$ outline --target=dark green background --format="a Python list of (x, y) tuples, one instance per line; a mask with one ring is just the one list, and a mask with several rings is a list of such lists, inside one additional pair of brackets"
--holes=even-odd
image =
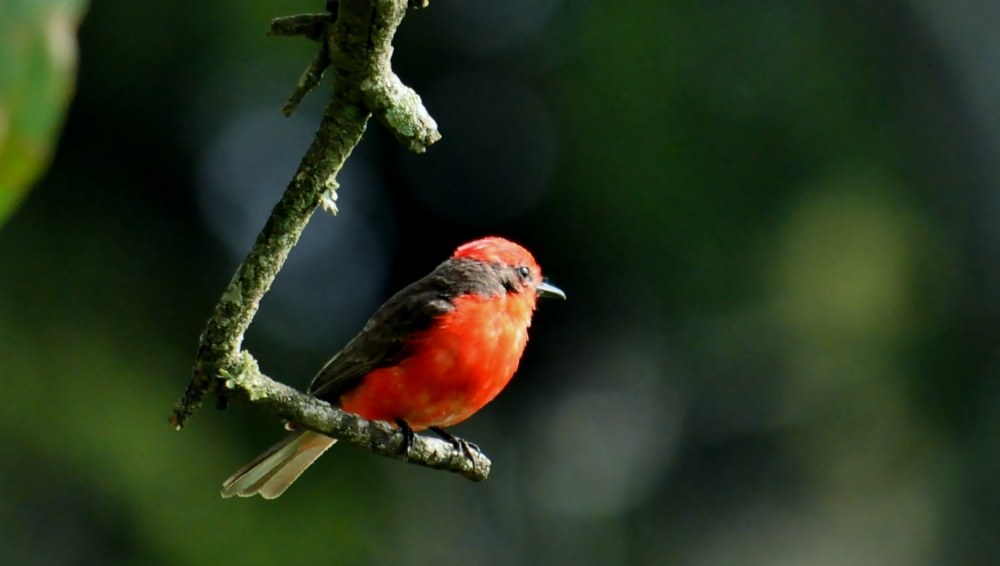
[[(165, 422), (188, 377), (199, 332), (238, 261), (198, 212), (206, 157), (228, 120), (251, 107), (276, 116), (315, 48), (304, 40), (264, 38), (270, 17), (320, 9), (320, 2), (96, 0), (81, 27), (78, 89), (51, 169), (0, 233), (0, 564), (350, 564), (993, 565), (1000, 559), (1000, 388), (997, 381), (997, 215), (984, 107), (970, 102), (971, 80), (945, 36), (932, 32), (933, 2), (596, 0), (556, 2), (538, 26), (496, 16), (456, 30), (455, 14), (488, 4), (471, 0), (432, 0), (429, 10), (409, 14), (396, 41), (395, 69), (424, 96), (445, 137), (424, 156), (410, 157), (373, 121), (358, 156), (385, 188), (368, 213), (384, 245), (374, 303), (431, 269), (459, 243), (488, 233), (525, 243), (570, 300), (541, 304), (520, 373), (496, 402), (454, 431), (478, 443), (493, 458), (493, 475), (483, 484), (382, 459), (348, 446), (336, 446), (280, 500), (221, 500), (221, 480), (281, 435), (278, 423), (240, 407), (201, 411), (182, 434)], [(362, 301), (318, 330), (252, 327), (247, 343), (268, 374), (301, 387), (375, 307)], [(291, 172), (272, 153), (300, 155), (328, 91), (320, 88), (300, 111), (298, 131), (252, 139), (267, 171), (276, 171), (275, 192)], [(305, 278), (352, 281), (351, 265), (321, 256), (300, 262)], [(352, 193), (367, 186), (342, 176), (340, 216), (313, 222), (353, 222)], [(299, 310), (265, 298), (262, 317)], [(974, 9), (956, 19), (977, 29)]]

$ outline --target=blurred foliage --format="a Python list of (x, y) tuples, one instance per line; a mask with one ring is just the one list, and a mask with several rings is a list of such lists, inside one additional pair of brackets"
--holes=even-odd
[(76, 29), (86, 7), (86, 0), (4, 0), (0, 5), (0, 226), (49, 163), (65, 112), (75, 85), (77, 58)]
[[(236, 407), (222, 414), (206, 407), (181, 435), (166, 426), (167, 413), (186, 382), (198, 334), (234, 265), (197, 213), (205, 155), (221, 125), (249, 107), (277, 114), (315, 47), (305, 41), (263, 38), (269, 17), (320, 9), (316, 0), (174, 3), (148, 0), (96, 1), (81, 31), (80, 91), (51, 173), (0, 235), (0, 525), (0, 564), (279, 564), (665, 564), (711, 566), (778, 564), (993, 565), (1000, 550), (1000, 442), (996, 301), (985, 291), (996, 256), (984, 243), (997, 223), (979, 205), (986, 191), (972, 154), (979, 143), (946, 62), (907, 3), (826, 0), (708, 3), (650, 0), (563, 2), (540, 32), (507, 51), (478, 55), (452, 41), (447, 5), (476, 6), (472, 0), (439, 0), (407, 17), (395, 46), (394, 68), (422, 94), (475, 73), (539, 96), (558, 136), (552, 188), (530, 212), (499, 224), (454, 223), (415, 196), (403, 178), (399, 144), (373, 124), (364, 141), (387, 191), (399, 240), (391, 276), (394, 290), (425, 273), (457, 243), (491, 231), (523, 241), (571, 298), (563, 305), (542, 304), (520, 374), (498, 400), (457, 432), (481, 445), (495, 461), (490, 481), (477, 485), (337, 446), (278, 501), (219, 499), (222, 479), (282, 434), (278, 424)], [(268, 374), (301, 387), (339, 343), (320, 349), (271, 341), (254, 327), (246, 340)], [(512, 142), (496, 122), (479, 157), (487, 161)], [(320, 88), (299, 113), (315, 119), (324, 97)], [(359, 178), (341, 180), (344, 194), (365, 187)], [(442, 123), (442, 155), (457, 124)], [(539, 2), (516, 3), (517, 16)]]

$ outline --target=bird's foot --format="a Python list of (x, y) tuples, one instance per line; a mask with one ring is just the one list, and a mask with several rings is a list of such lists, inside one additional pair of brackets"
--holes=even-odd
[(408, 460), (410, 451), (414, 442), (414, 432), (410, 425), (404, 419), (397, 419), (395, 422), (399, 428), (401, 433), (403, 436), (403, 444), (401, 450), (404, 462)]
[(453, 435), (439, 427), (430, 427), (430, 430), (443, 439), (451, 443), (454, 448), (461, 451), (472, 463), (474, 470), (476, 466), (476, 460), (473, 455), (473, 451), (481, 453), (481, 449), (475, 444)]

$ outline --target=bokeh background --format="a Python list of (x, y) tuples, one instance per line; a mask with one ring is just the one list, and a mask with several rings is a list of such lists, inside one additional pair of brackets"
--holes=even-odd
[(432, 0), (430, 9), (409, 13), (396, 40), (394, 67), (423, 97), (445, 138), (422, 156), (409, 155), (374, 121), (342, 174), (338, 217), (318, 212), (263, 305), (245, 343), (268, 374), (301, 388), (388, 295), (427, 272), (465, 240), (496, 233), (526, 244), (570, 300), (540, 304), (522, 369), (497, 401), (453, 431), (481, 445), (494, 461), (492, 476), (481, 485), (338, 445), (277, 501), (220, 499), (220, 481), (282, 435), (279, 422), (245, 408), (203, 409), (181, 434), (167, 426), (168, 413), (187, 382), (201, 327), (307, 147), (329, 91), (320, 88), (290, 120), (278, 112), (316, 48), (306, 40), (264, 37), (270, 17), (322, 9), (319, 0), (94, 0), (80, 28), (79, 82), (51, 168), (0, 232), (0, 564), (370, 565), (985, 566), (1000, 563), (1000, 144), (1000, 4), (986, 0), (769, 0), (690, 2), (671, 0)]

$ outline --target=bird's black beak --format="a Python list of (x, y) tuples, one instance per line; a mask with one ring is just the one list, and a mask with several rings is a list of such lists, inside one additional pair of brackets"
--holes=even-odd
[(539, 297), (557, 297), (565, 300), (566, 296), (563, 291), (545, 281), (544, 281), (535, 287), (536, 292)]

